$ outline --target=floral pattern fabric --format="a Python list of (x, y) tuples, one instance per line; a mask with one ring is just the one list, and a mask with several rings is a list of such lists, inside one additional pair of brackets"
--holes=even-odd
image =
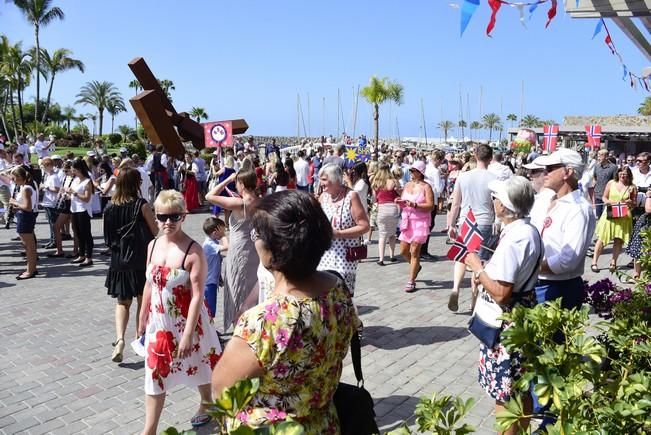
[(145, 394), (150, 395), (162, 394), (177, 385), (182, 384), (192, 387), (210, 383), (212, 370), (221, 356), (222, 351), (216, 331), (209, 322), (209, 318), (205, 304), (201, 304), (200, 312), (193, 336), (193, 347), (190, 357), (178, 360), (175, 355), (186, 325), (192, 294), (189, 284), (189, 273), (185, 270), (154, 265), (150, 265), (147, 270), (147, 279), (151, 287), (151, 305), (142, 309), (150, 309), (145, 339), (146, 358), (145, 371)]
[(265, 372), (261, 378), (260, 389), (247, 408), (228, 424), (232, 430), (243, 422), (252, 427), (266, 425), (289, 416), (302, 424), (307, 434), (339, 434), (338, 418), (332, 399), (340, 378), (343, 359), (348, 351), (352, 334), (360, 325), (351, 297), (341, 282), (334, 289), (317, 298), (298, 298), (291, 296), (272, 294), (269, 299), (245, 312), (240, 318), (233, 334), (247, 341)]
[[(518, 380), (522, 373), (521, 366), (521, 356), (517, 353), (510, 354), (500, 341), (492, 350), (480, 342), (480, 348), (478, 378), (479, 385), (485, 390), (488, 395), (497, 401), (504, 402), (508, 401), (510, 397), (514, 383)], [(535, 292), (532, 291), (519, 295), (517, 303), (526, 307), (533, 307), (536, 303)], [(512, 324), (503, 321), (502, 331), (508, 329)], [(512, 307), (503, 307), (505, 312), (511, 311)]]

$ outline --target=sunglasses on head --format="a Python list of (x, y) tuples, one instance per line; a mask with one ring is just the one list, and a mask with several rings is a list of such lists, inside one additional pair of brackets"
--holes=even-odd
[(178, 222), (182, 220), (185, 214), (183, 213), (175, 213), (173, 214), (156, 214), (156, 219), (160, 222), (166, 222), (169, 220), (173, 222)]

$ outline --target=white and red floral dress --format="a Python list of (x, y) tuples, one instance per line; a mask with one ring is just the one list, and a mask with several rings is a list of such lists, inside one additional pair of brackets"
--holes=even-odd
[(206, 306), (203, 302), (193, 337), (193, 348), (190, 356), (184, 359), (176, 358), (175, 355), (184, 331), (192, 295), (189, 281), (190, 277), (188, 272), (182, 268), (173, 268), (149, 264), (147, 271), (147, 279), (151, 287), (151, 299), (145, 341), (146, 356), (145, 373), (145, 394), (150, 395), (159, 395), (180, 384), (193, 387), (210, 383), (212, 370), (221, 356), (222, 351), (216, 330), (210, 324)]

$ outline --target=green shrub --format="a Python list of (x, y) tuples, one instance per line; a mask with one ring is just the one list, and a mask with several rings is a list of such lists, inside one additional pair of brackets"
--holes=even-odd
[(122, 141), (122, 135), (118, 133), (113, 133), (108, 135), (108, 143), (109, 143), (114, 146), (120, 144)]
[(127, 148), (128, 152), (128, 155), (131, 156), (134, 154), (138, 154), (138, 155), (142, 160), (146, 159), (147, 155), (146, 149), (144, 143), (141, 141), (137, 141), (135, 142), (122, 144)]

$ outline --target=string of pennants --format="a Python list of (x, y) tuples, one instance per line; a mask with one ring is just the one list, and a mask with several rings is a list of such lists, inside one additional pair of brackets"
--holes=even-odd
[(648, 92), (651, 92), (651, 79), (649, 76), (643, 77), (636, 74), (630, 71), (626, 64), (625, 64), (621, 55), (617, 50), (603, 18), (600, 18), (596, 26), (592, 38), (593, 39), (603, 30), (606, 34), (604, 41), (613, 55), (617, 57), (623, 69), (623, 73), (622, 80), (626, 81), (628, 79), (630, 85), (633, 89), (637, 90), (638, 85)]
[[(526, 27), (526, 22), (530, 20), (535, 10), (542, 4), (549, 3), (550, 6), (547, 12), (547, 19), (545, 27), (547, 28), (557, 13), (558, 0), (537, 0), (520, 2), (516, 2), (505, 0), (487, 0), (491, 11), (490, 19), (486, 29), (487, 36), (491, 37), (491, 33), (495, 27), (498, 12), (503, 5), (518, 9), (521, 23)], [(603, 30), (607, 33), (604, 41), (609, 48), (612, 54), (618, 58), (623, 70), (622, 80), (627, 80), (632, 88), (636, 90), (640, 87), (648, 92), (651, 92), (651, 75), (646, 75), (640, 76), (630, 71), (630, 70), (624, 62), (621, 55), (617, 50), (603, 18), (600, 18), (595, 29), (592, 40)], [(464, 2), (460, 5), (450, 4), (454, 7), (460, 8), (460, 34), (463, 35), (470, 21), (480, 4), (480, 0), (461, 0)], [(576, 6), (579, 7), (579, 0), (576, 0)], [(525, 15), (525, 9), (528, 14), (528, 19)]]

